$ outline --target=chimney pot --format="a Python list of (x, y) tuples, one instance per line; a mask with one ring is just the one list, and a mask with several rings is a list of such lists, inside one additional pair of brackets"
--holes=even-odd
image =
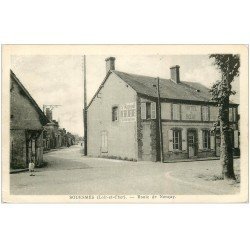
[(49, 109), (51, 108), (46, 108), (46, 114), (45, 114), (49, 121), (52, 121), (52, 110)]
[(115, 70), (115, 57), (109, 57), (105, 59), (106, 63), (106, 73), (107, 73), (111, 70)]
[(180, 67), (179, 65), (175, 65), (175, 66), (170, 67), (170, 70), (171, 80), (175, 82), (176, 83), (180, 83), (180, 73), (179, 71)]

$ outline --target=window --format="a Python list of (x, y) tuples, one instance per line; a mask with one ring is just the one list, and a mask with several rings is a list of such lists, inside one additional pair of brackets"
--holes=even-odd
[(112, 121), (118, 121), (118, 108), (119, 107), (116, 106), (112, 107)]
[(141, 118), (144, 119), (156, 119), (156, 103), (154, 102), (147, 102), (145, 103), (141, 103)]
[(176, 150), (181, 150), (181, 130), (173, 130), (173, 149)]
[(178, 104), (173, 104), (173, 120), (180, 120), (180, 105)]
[(210, 149), (210, 131), (208, 130), (203, 130), (202, 132), (203, 144), (203, 148), (206, 149)]
[(146, 119), (151, 119), (151, 103), (146, 103)]
[(209, 121), (209, 108), (206, 106), (202, 106), (202, 120), (205, 121)]

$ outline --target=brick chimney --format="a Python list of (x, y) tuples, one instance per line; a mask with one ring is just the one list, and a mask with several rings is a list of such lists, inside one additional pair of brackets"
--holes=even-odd
[(111, 70), (115, 70), (115, 57), (109, 57), (105, 59), (106, 63), (106, 73), (107, 73)]
[(45, 114), (49, 121), (52, 121), (52, 110), (49, 109), (51, 108), (46, 108), (46, 114)]
[(179, 71), (180, 67), (179, 65), (175, 65), (175, 66), (170, 67), (170, 70), (171, 80), (175, 82), (176, 83), (180, 83), (180, 73)]

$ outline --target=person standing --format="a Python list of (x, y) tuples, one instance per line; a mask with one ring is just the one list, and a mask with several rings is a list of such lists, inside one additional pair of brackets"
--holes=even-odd
[(32, 158), (29, 164), (29, 168), (30, 176), (35, 176), (34, 171), (35, 166), (34, 161)]

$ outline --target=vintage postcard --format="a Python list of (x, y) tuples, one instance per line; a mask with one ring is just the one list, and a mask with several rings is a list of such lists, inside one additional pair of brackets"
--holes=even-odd
[(248, 45), (2, 45), (2, 202), (11, 203), (238, 203), (248, 202)]

